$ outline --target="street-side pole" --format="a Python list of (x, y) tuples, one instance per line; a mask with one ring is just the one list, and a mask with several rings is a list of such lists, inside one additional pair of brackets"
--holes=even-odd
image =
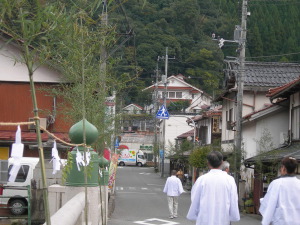
[[(164, 106), (167, 108), (166, 104), (167, 92), (167, 81), (168, 63), (168, 47), (166, 47), (165, 65), (165, 72), (163, 81), (164, 85), (164, 89), (163, 102)], [(163, 134), (162, 151), (163, 151), (162, 158), (161, 176), (162, 177), (164, 177), (164, 167), (165, 149), (165, 138), (166, 122), (164, 118), (163, 121)]]
[(243, 0), (242, 9), (242, 10), (241, 33), (239, 41), (239, 52), (240, 50), (239, 59), (239, 71), (237, 79), (237, 96), (236, 117), (236, 127), (235, 148), (235, 171), (236, 169), (235, 177), (236, 183), (238, 186), (239, 182), (239, 168), (241, 159), (242, 143), (242, 123), (243, 97), (244, 81), (245, 59), (245, 53), (246, 37), (247, 21), (246, 23), (247, 17), (247, 0)]
[(157, 156), (156, 151), (159, 150), (158, 143), (157, 131), (158, 131), (157, 127), (158, 119), (156, 117), (156, 113), (158, 109), (158, 72), (159, 74), (158, 67), (159, 56), (157, 60), (156, 73), (155, 78), (156, 78), (155, 82), (155, 86), (154, 103), (154, 126), (155, 124), (154, 130), (155, 134), (154, 135), (154, 151), (155, 149), (154, 158), (154, 168), (157, 169)]

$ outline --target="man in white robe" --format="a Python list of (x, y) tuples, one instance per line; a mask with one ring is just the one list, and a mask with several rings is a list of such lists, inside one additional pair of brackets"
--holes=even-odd
[(237, 188), (233, 177), (232, 177), (220, 169), (222, 162), (223, 157), (221, 153), (217, 151), (213, 151), (207, 155), (208, 165), (211, 170), (206, 174), (199, 177), (195, 183), (192, 189), (191, 196), (191, 205), (187, 215), (188, 220), (196, 220), (196, 225), (229, 225), (231, 221), (239, 221), (240, 217), (238, 205), (238, 201)]
[(290, 157), (286, 157), (281, 161), (281, 165), (280, 172), (282, 176), (276, 179), (270, 183), (267, 193), (261, 201), (261, 205), (259, 211), (263, 215), (262, 225), (268, 225), (272, 222), (273, 225), (300, 225), (300, 181), (295, 175), (295, 171), (297, 167), (297, 162), (294, 158)]
[(177, 214), (178, 208), (178, 201), (179, 197), (184, 191), (182, 185), (182, 183), (180, 179), (176, 177), (177, 172), (176, 170), (172, 170), (171, 173), (171, 177), (168, 177), (164, 188), (163, 192), (167, 194), (168, 201), (168, 205), (170, 214), (169, 218), (171, 218), (172, 219), (177, 217), (179, 215)]

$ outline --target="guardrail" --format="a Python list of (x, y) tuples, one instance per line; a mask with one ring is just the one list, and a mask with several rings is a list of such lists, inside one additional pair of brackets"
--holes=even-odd
[(10, 195), (8, 196), (2, 195), (4, 189), (21, 190), (27, 190), (28, 195), (26, 196), (21, 196), (22, 200), (23, 198), (27, 199), (27, 206), (12, 207), (7, 204), (7, 206), (1, 206), (0, 208), (3, 209), (13, 209), (11, 208), (18, 209), (23, 209), (23, 208), (27, 209), (27, 216), (15, 215), (4, 215), (6, 216), (0, 215), (0, 218), (4, 219), (27, 219), (27, 224), (30, 225), (31, 225), (31, 203), (30, 198), (31, 200), (31, 186), (29, 185), (24, 187), (6, 186), (1, 186), (0, 189), (1, 193), (0, 198), (6, 198), (10, 199), (13, 198), (18, 199), (20, 196)]
[[(54, 225), (62, 225), (60, 224), (67, 225), (75, 225), (80, 217), (85, 206), (85, 194), (84, 192), (80, 192), (71, 199), (58, 210), (55, 214), (51, 216), (51, 224)], [(46, 225), (46, 223), (43, 224)]]

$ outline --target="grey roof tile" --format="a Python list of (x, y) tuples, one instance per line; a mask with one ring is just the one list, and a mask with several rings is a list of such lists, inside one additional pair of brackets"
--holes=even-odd
[[(298, 78), (300, 75), (300, 64), (293, 63), (263, 62), (245, 62), (245, 71), (244, 84), (245, 86), (268, 87), (275, 87), (283, 85), (293, 80)], [(230, 62), (232, 69), (238, 71), (238, 64), (235, 62)]]
[(291, 157), (292, 157), (300, 161), (300, 143), (293, 143), (293, 144), (287, 147), (284, 147), (276, 149), (266, 152), (260, 154), (250, 158), (246, 159), (244, 163), (247, 164), (255, 164), (258, 162), (270, 162), (279, 161), (283, 158), (288, 156)]

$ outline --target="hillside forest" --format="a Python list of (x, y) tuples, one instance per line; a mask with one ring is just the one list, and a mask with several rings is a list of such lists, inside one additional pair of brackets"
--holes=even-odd
[[(142, 105), (148, 104), (151, 99), (141, 94), (141, 90), (155, 81), (156, 67), (160, 74), (164, 74), (164, 60), (158, 59), (166, 54), (166, 47), (168, 47), (168, 56), (173, 59), (169, 59), (168, 76), (181, 73), (186, 77), (186, 81), (212, 95), (216, 95), (222, 90), (223, 66), (223, 60), (229, 57), (237, 57), (238, 43), (225, 42), (224, 46), (220, 49), (216, 40), (212, 40), (212, 34), (228, 40), (233, 40), (235, 25), (241, 25), (241, 8), (242, 0), (146, 0), (130, 0), (126, 1), (116, 1), (107, 7), (112, 9), (108, 16), (110, 23), (115, 26), (119, 35), (116, 44), (120, 43), (126, 37), (130, 38), (113, 54), (119, 61), (113, 72), (117, 74), (126, 74), (134, 78), (121, 93), (124, 98), (124, 104), (135, 103)], [(247, 2), (249, 15), (247, 19), (246, 61), (300, 62), (300, 23), (299, 19), (300, 11), (300, 2), (296, 0), (252, 0)]]

